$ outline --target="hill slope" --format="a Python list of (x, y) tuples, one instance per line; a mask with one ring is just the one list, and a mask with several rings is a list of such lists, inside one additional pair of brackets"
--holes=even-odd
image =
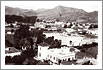
[(6, 6), (5, 7), (5, 14), (8, 15), (14, 15), (27, 16), (36, 16), (36, 12), (35, 11), (26, 9), (14, 8)]
[(54, 8), (50, 9), (40, 9), (33, 11), (35, 10), (30, 10), (17, 8), (7, 7), (6, 5), (5, 9), (5, 11), (6, 9), (5, 14), (13, 15), (11, 14), (16, 15), (29, 16), (33, 16), (37, 15), (38, 17), (38, 19), (47, 20), (52, 20), (59, 19), (61, 21), (70, 21), (85, 22), (98, 22), (98, 12), (97, 11), (91, 12), (89, 13), (81, 9), (74, 8), (61, 6), (58, 6)]

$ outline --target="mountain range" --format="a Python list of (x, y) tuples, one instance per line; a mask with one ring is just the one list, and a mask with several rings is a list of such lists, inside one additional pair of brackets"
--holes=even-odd
[(39, 18), (37, 19), (48, 20), (52, 20), (59, 19), (59, 21), (68, 21), (72, 22), (70, 21), (83, 22), (98, 22), (98, 11), (89, 12), (83, 11), (85, 10), (70, 7), (61, 6), (57, 6), (51, 9), (46, 9), (42, 8), (37, 10), (34, 10), (30, 9), (32, 10), (18, 8), (14, 8), (6, 6), (5, 7), (5, 14), (8, 15), (13, 15), (28, 16), (36, 16)]

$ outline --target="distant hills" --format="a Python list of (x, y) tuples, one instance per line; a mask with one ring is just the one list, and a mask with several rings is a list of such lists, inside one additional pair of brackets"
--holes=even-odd
[(5, 7), (5, 14), (8, 15), (14, 15), (27, 16), (36, 16), (36, 12), (35, 11), (26, 9), (14, 8), (6, 6)]
[(14, 15), (27, 16), (38, 16), (38, 19), (47, 20), (56, 20), (57, 19), (61, 21), (69, 21), (84, 22), (98, 22), (98, 11), (88, 12), (85, 11), (81, 9), (74, 8), (62, 6), (58, 6), (51, 9), (46, 9), (42, 8), (37, 10), (30, 10), (26, 9), (14, 8), (6, 6), (5, 7), (5, 14), (8, 15), (6, 14), (10, 15)]

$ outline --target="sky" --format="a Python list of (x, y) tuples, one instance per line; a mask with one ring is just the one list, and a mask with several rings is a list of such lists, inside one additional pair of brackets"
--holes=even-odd
[(59, 5), (69, 7), (75, 8), (82, 9), (88, 12), (97, 11), (98, 11), (98, 6), (100, 2), (101, 1), (5, 1), (5, 5), (10, 7), (14, 7), (15, 8), (16, 7), (24, 9), (31, 9), (35, 10), (43, 8), (48, 9), (54, 8), (55, 7)]

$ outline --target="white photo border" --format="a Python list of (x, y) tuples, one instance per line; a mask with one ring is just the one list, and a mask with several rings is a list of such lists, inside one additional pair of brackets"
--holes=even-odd
[[(1, 69), (102, 69), (102, 1), (94, 1), (98, 3), (98, 65), (5, 65), (5, 8), (7, 1), (1, 1)], [(8, 2), (10, 2), (9, 0)], [(89, 0), (88, 2), (90, 2)]]

